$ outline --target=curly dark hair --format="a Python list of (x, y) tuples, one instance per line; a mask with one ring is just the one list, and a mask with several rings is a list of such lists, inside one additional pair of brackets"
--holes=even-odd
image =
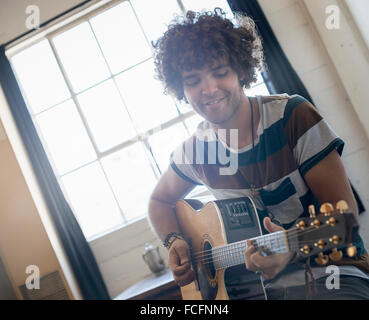
[(185, 16), (178, 16), (172, 21), (164, 35), (158, 39), (156, 43), (152, 43), (154, 50), (154, 58), (156, 76), (164, 85), (164, 93), (174, 95), (179, 101), (184, 98), (183, 86), (181, 72), (196, 69), (200, 69), (206, 66), (210, 67), (218, 61), (228, 61), (231, 67), (237, 72), (241, 85), (247, 88), (256, 80), (256, 70), (262, 70), (264, 58), (261, 42), (256, 30), (254, 21), (250, 17), (235, 13), (238, 26), (225, 17), (225, 13), (221, 8), (217, 8), (213, 11), (201, 12), (188, 11)]

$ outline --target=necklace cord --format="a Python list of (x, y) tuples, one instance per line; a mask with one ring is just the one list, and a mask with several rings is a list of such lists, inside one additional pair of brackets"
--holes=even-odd
[(253, 105), (252, 101), (250, 97), (248, 97), (250, 107), (251, 115), (251, 123), (252, 139), (252, 147), (254, 150), (254, 139), (255, 141), (254, 134), (254, 118), (253, 109)]

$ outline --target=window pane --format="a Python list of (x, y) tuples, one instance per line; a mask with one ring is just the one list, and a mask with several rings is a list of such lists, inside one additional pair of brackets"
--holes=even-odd
[(41, 135), (42, 140), (46, 143), (46, 147), (59, 174), (65, 173), (95, 159), (96, 155), (73, 101), (70, 100), (57, 106), (38, 115), (36, 119)]
[(83, 231), (86, 238), (96, 235), (124, 222), (119, 209), (119, 208), (113, 196), (100, 165), (98, 161), (62, 177), (62, 183), (65, 189), (72, 208), (77, 219)]
[(173, 118), (179, 115), (178, 114), (174, 102), (171, 98), (163, 94), (163, 89), (159, 81), (153, 78), (154, 70), (154, 66), (151, 59), (121, 74), (116, 77), (117, 83), (122, 94), (127, 107), (136, 127), (140, 131), (145, 131), (149, 129)]
[(132, 11), (130, 4), (127, 1), (110, 9), (98, 15), (90, 20), (92, 26), (113, 74), (118, 72), (148, 58), (151, 56), (150, 48)]
[(184, 114), (188, 112), (193, 110), (192, 106), (191, 105), (184, 102), (184, 100), (179, 101), (177, 100), (176, 99), (176, 104), (180, 112)]
[(191, 135), (196, 131), (197, 127), (198, 126), (200, 122), (204, 121), (204, 118), (203, 118), (197, 114), (196, 114), (192, 116), (191, 117), (186, 119), (185, 122), (188, 129)]
[(77, 96), (82, 110), (93, 136), (97, 146), (100, 151), (104, 151), (134, 136), (135, 132), (131, 124), (131, 122), (117, 90), (112, 80), (109, 80), (99, 85), (88, 90)]
[(147, 213), (147, 208), (150, 195), (153, 190), (157, 180), (149, 163), (142, 144), (139, 142), (102, 159), (102, 164), (112, 187), (125, 216), (129, 220), (139, 217)]
[(170, 155), (177, 146), (187, 138), (190, 137), (189, 136), (183, 124), (179, 123), (168, 128), (156, 133), (149, 137), (149, 142), (154, 156), (157, 162), (162, 173), (166, 170), (169, 165)]
[(167, 26), (172, 19), (173, 19), (175, 14), (181, 14), (181, 11), (178, 6), (177, 1), (169, 0), (157, 0), (153, 1), (141, 0), (131, 0), (132, 5), (137, 15), (144, 30), (150, 41), (156, 40), (167, 30)]
[(185, 127), (181, 122), (175, 125), (161, 131), (160, 131), (149, 137), (149, 141), (152, 151), (161, 171), (164, 172), (168, 168), (169, 164), (169, 159), (170, 155), (177, 146), (182, 142), (189, 137)]
[(105, 79), (109, 76), (109, 72), (100, 50), (88, 22), (85, 22), (55, 37), (53, 41), (72, 86), (75, 92), (78, 92), (96, 83)]
[(269, 92), (267, 88), (264, 83), (262, 83), (258, 85), (250, 88), (251, 89), (246, 89), (246, 94), (249, 96), (264, 95), (269, 95)]
[(70, 97), (70, 95), (50, 46), (47, 40), (44, 40), (32, 46), (13, 56), (11, 60), (13, 66), (23, 90), (25, 97), (32, 112), (37, 113)]
[(256, 85), (264, 82), (264, 80), (262, 76), (261, 72), (257, 71), (256, 74), (257, 72), (257, 81), (251, 85)]
[(228, 4), (227, 0), (182, 0), (186, 10), (200, 11), (200, 12), (204, 9), (212, 11), (217, 7), (219, 7), (223, 9), (226, 13), (228, 18), (232, 19), (233, 15), (231, 10)]

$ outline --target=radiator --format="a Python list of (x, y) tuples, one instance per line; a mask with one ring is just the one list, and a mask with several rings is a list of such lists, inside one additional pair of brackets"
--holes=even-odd
[(22, 295), (25, 300), (68, 300), (70, 299), (61, 277), (58, 271), (49, 274), (41, 278), (40, 279), (40, 289), (28, 289), (25, 284), (19, 287), (19, 288)]

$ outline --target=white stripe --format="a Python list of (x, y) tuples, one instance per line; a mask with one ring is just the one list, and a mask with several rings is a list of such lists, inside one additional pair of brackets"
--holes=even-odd
[(317, 154), (321, 151), (325, 149), (332, 141), (338, 137), (326, 121), (323, 119), (316, 124), (303, 134), (298, 140), (296, 145), (293, 150), (294, 157), (299, 165), (300, 165)]

